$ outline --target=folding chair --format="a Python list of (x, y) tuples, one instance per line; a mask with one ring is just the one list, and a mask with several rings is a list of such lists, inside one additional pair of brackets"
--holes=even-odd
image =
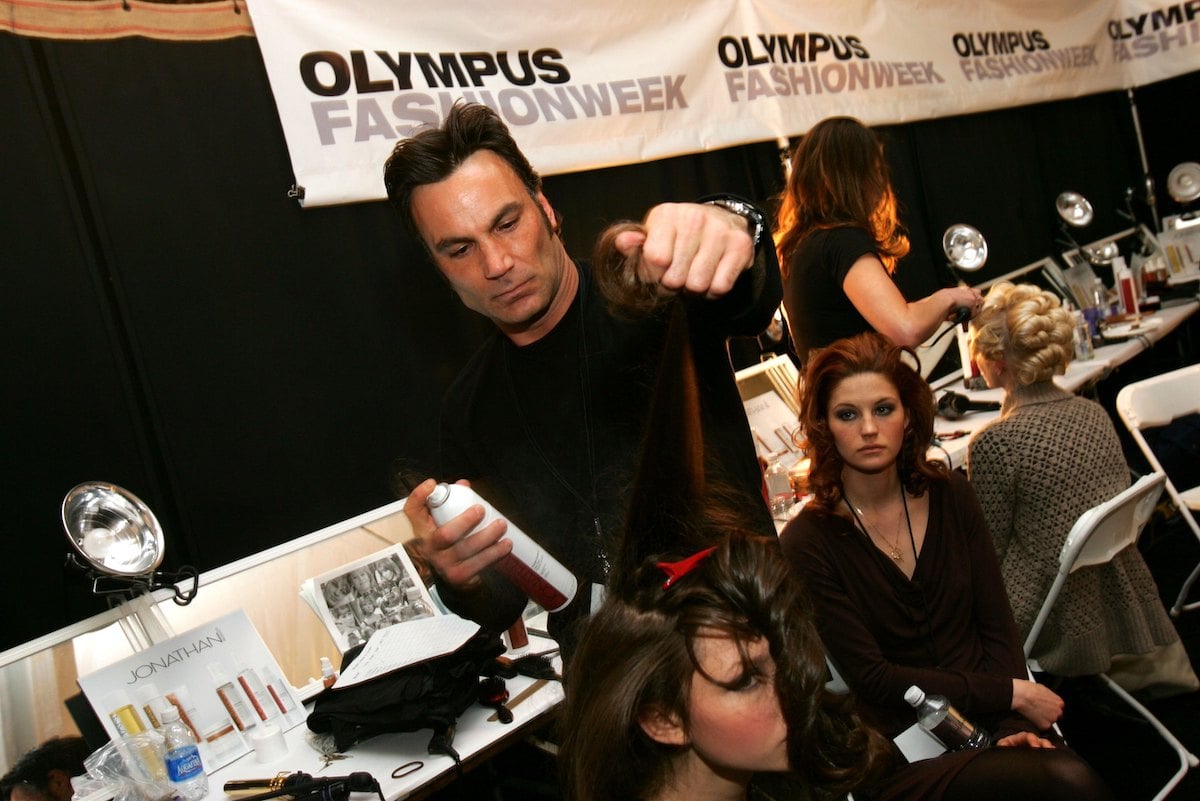
[[(1083, 513), (1068, 534), (1059, 558), (1059, 569), (1024, 644), (1024, 650), (1029, 667), (1040, 672), (1040, 666), (1030, 655), (1059, 594), (1070, 574), (1079, 568), (1105, 564), (1127, 547), (1135, 547), (1137, 539), (1160, 497), (1165, 480), (1164, 473), (1157, 472), (1143, 477), (1113, 498)], [(1189, 769), (1198, 765), (1198, 760), (1151, 712), (1105, 674), (1100, 674), (1101, 681), (1149, 723), (1176, 753), (1181, 766), (1155, 797), (1153, 801), (1162, 801), (1182, 779)]]
[[(1200, 363), (1129, 384), (1119, 391), (1116, 401), (1117, 411), (1153, 470), (1157, 472), (1165, 472), (1157, 457), (1143, 436), (1143, 429), (1164, 426), (1176, 419), (1194, 413), (1200, 413)], [(1180, 492), (1168, 478), (1165, 485), (1168, 494), (1184, 520), (1200, 541), (1200, 528), (1194, 515), (1200, 512), (1200, 485)], [(1182, 612), (1200, 608), (1200, 601), (1185, 603), (1192, 586), (1200, 576), (1200, 564), (1197, 565), (1183, 585), (1170, 613), (1175, 618)]]

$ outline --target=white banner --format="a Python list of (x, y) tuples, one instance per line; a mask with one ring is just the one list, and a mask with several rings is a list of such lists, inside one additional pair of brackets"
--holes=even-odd
[(397, 141), (425, 124), (437, 124), (459, 98), (485, 103), (499, 111), (535, 167), (545, 175), (591, 169), (797, 135), (828, 115), (852, 115), (869, 124), (888, 124), (1061, 99), (1142, 84), (1200, 69), (1200, 0), (1164, 5), (1138, 0), (996, 0), (965, 4), (953, 0), (830, 0), (800, 4), (790, 0), (603, 0), (587, 3), (510, 0), (501, 7), (462, 3), (443, 6), (394, 0), (247, 0), (305, 206), (383, 199), (382, 164)]

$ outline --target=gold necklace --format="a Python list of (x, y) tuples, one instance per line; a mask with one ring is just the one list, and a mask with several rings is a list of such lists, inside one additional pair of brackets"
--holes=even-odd
[[(891, 542), (885, 537), (879, 527), (875, 525), (875, 531), (879, 538), (887, 546), (886, 550), (881, 548), (889, 557), (898, 563), (903, 561), (904, 555), (899, 546), (901, 530), (901, 521), (906, 510), (904, 504), (902, 504), (897, 517), (895, 528), (894, 538)], [(861, 529), (868, 539), (874, 541), (869, 529), (862, 519), (866, 516), (861, 508), (855, 506), (843, 490), (843, 498)], [(907, 501), (903, 496), (904, 490), (901, 486), (902, 500)]]

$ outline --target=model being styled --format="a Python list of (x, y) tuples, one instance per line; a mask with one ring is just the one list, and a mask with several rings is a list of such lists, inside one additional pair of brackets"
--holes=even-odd
[(806, 594), (783, 560), (774, 533), (756, 528), (758, 518), (708, 479), (701, 439), (696, 438), (701, 400), (688, 342), (684, 306), (668, 300), (675, 308), (659, 311), (673, 316), (625, 527), (610, 574), (608, 598), (586, 624), (565, 674), (566, 697), (560, 756), (566, 797), (575, 801), (685, 801), (791, 798), (777, 793), (779, 783), (817, 798), (841, 798), (867, 777), (885, 743), (860, 723), (847, 696), (827, 692), (824, 654)]
[(856, 697), (864, 719), (891, 738), (913, 725), (916, 716), (903, 697), (911, 685), (946, 696), (957, 709), (992, 733), (996, 747), (947, 753), (937, 758), (906, 764), (901, 757), (885, 780), (858, 796), (875, 799), (1109, 799), (1109, 792), (1089, 766), (1063, 746), (1050, 727), (1062, 714), (1063, 702), (1053, 691), (1026, 678), (1025, 662), (992, 543), (977, 500), (966, 478), (926, 459), (935, 414), (932, 392), (916, 370), (916, 356), (873, 332), (833, 343), (809, 361), (800, 417), (808, 438), (813, 499), (781, 533), (783, 552), (813, 598), (818, 628), (832, 659)]
[[(1099, 404), (1057, 387), (1052, 378), (1064, 373), (1074, 353), (1072, 320), (1055, 295), (1031, 285), (1002, 282), (992, 287), (969, 335), (972, 357), (990, 386), (1006, 390), (1001, 416), (975, 435), (968, 448), (968, 470), (996, 548), (1003, 579), (1022, 641), (1027, 635), (1056, 574), (1063, 543), (1080, 514), (1126, 490), (1132, 479), (1112, 420)], [(1107, 672), (1130, 691), (1142, 689), (1161, 694), (1197, 689), (1197, 680), (1148, 568), (1137, 548), (1127, 548), (1105, 565), (1080, 569), (1070, 576), (1031, 654), (1045, 670), (1062, 677)]]
[(942, 288), (922, 299), (908, 302), (892, 278), (899, 260), (909, 252), (909, 242), (903, 232), (879, 136), (856, 119), (836, 116), (821, 121), (804, 135), (792, 154), (790, 175), (780, 201), (776, 239), (784, 283), (784, 304), (797, 355), (803, 364), (811, 351), (854, 334), (875, 330), (897, 344), (915, 347), (932, 335), (943, 321), (955, 318), (960, 308), (972, 315), (982, 303), (979, 291), (965, 287)]

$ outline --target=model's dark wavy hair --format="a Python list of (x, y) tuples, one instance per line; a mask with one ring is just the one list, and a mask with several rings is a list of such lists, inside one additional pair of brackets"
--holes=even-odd
[[(683, 302), (650, 298), (624, 281), (602, 281), (610, 303), (630, 302), (644, 313), (669, 313), (667, 344), (650, 413), (624, 531), (609, 578), (609, 598), (584, 627), (565, 675), (566, 699), (560, 754), (566, 796), (573, 801), (621, 801), (652, 796), (670, 782), (672, 759), (682, 748), (659, 743), (644, 732), (639, 721), (647, 711), (675, 717), (687, 728), (691, 676), (701, 669), (693, 646), (700, 631), (712, 629), (727, 633), (742, 649), (745, 676), (756, 673), (748, 655), (749, 644), (763, 636), (776, 665), (775, 688), (788, 729), (788, 756), (792, 771), (805, 780), (815, 798), (840, 798), (874, 773), (886, 748), (882, 737), (859, 721), (850, 696), (827, 691), (824, 655), (807, 592), (783, 559), (774, 533), (758, 530), (738, 495), (724, 492), (707, 480), (699, 421), (699, 396)], [(716, 549), (667, 589), (662, 588), (666, 575), (656, 563), (679, 561), (710, 545)], [(626, 269), (612, 253), (597, 252), (597, 269)]]
[(786, 274), (790, 258), (805, 238), (817, 230), (853, 226), (863, 228), (873, 235), (880, 258), (888, 272), (893, 272), (898, 260), (909, 252), (909, 243), (899, 223), (897, 204), (890, 180), (881, 140), (876, 133), (856, 119), (848, 117), (832, 117), (821, 121), (803, 136), (792, 154), (790, 174), (780, 199), (776, 239), (780, 265)]
[(814, 496), (810, 502), (815, 509), (831, 513), (842, 500), (841, 474), (844, 463), (838, 451), (828, 424), (829, 399), (834, 390), (845, 378), (864, 373), (879, 373), (895, 386), (907, 417), (907, 425), (898, 461), (898, 468), (902, 484), (909, 493), (919, 496), (925, 492), (931, 480), (944, 480), (947, 476), (944, 464), (927, 459), (926, 454), (932, 437), (935, 409), (932, 390), (914, 366), (919, 362), (913, 350), (895, 345), (877, 332), (868, 332), (853, 337), (836, 341), (811, 357), (806, 370), (800, 398), (800, 417), (805, 439), (804, 445), (810, 460), (809, 487)]
[(542, 186), (541, 178), (523, 154), (499, 115), (489, 107), (476, 103), (459, 101), (452, 106), (441, 126), (425, 128), (397, 144), (385, 163), (384, 181), (389, 199), (400, 212), (404, 224), (413, 235), (418, 235), (411, 209), (413, 191), (420, 186), (437, 183), (447, 178), (467, 159), (480, 150), (490, 150), (504, 160), (514, 171), (532, 196), (536, 197)]
[(638, 718), (648, 710), (676, 718), (688, 729), (688, 701), (692, 674), (701, 670), (693, 646), (702, 629), (722, 631), (738, 642), (743, 654), (743, 676), (756, 674), (747, 652), (749, 643), (764, 636), (776, 667), (774, 685), (788, 729), (788, 765), (818, 799), (842, 798), (872, 775), (885, 749), (882, 737), (862, 724), (853, 708), (852, 696), (827, 691), (824, 648), (813, 622), (813, 610), (807, 594), (781, 556), (776, 539), (721, 529), (710, 531), (718, 548), (692, 571), (664, 591), (664, 573), (654, 565), (659, 560), (674, 561), (690, 555), (682, 549), (649, 556), (622, 595), (613, 594), (587, 623), (566, 672), (567, 698), (560, 755), (567, 797), (577, 801), (614, 801), (651, 797), (671, 780), (670, 758), (683, 747), (660, 744), (643, 731)]

